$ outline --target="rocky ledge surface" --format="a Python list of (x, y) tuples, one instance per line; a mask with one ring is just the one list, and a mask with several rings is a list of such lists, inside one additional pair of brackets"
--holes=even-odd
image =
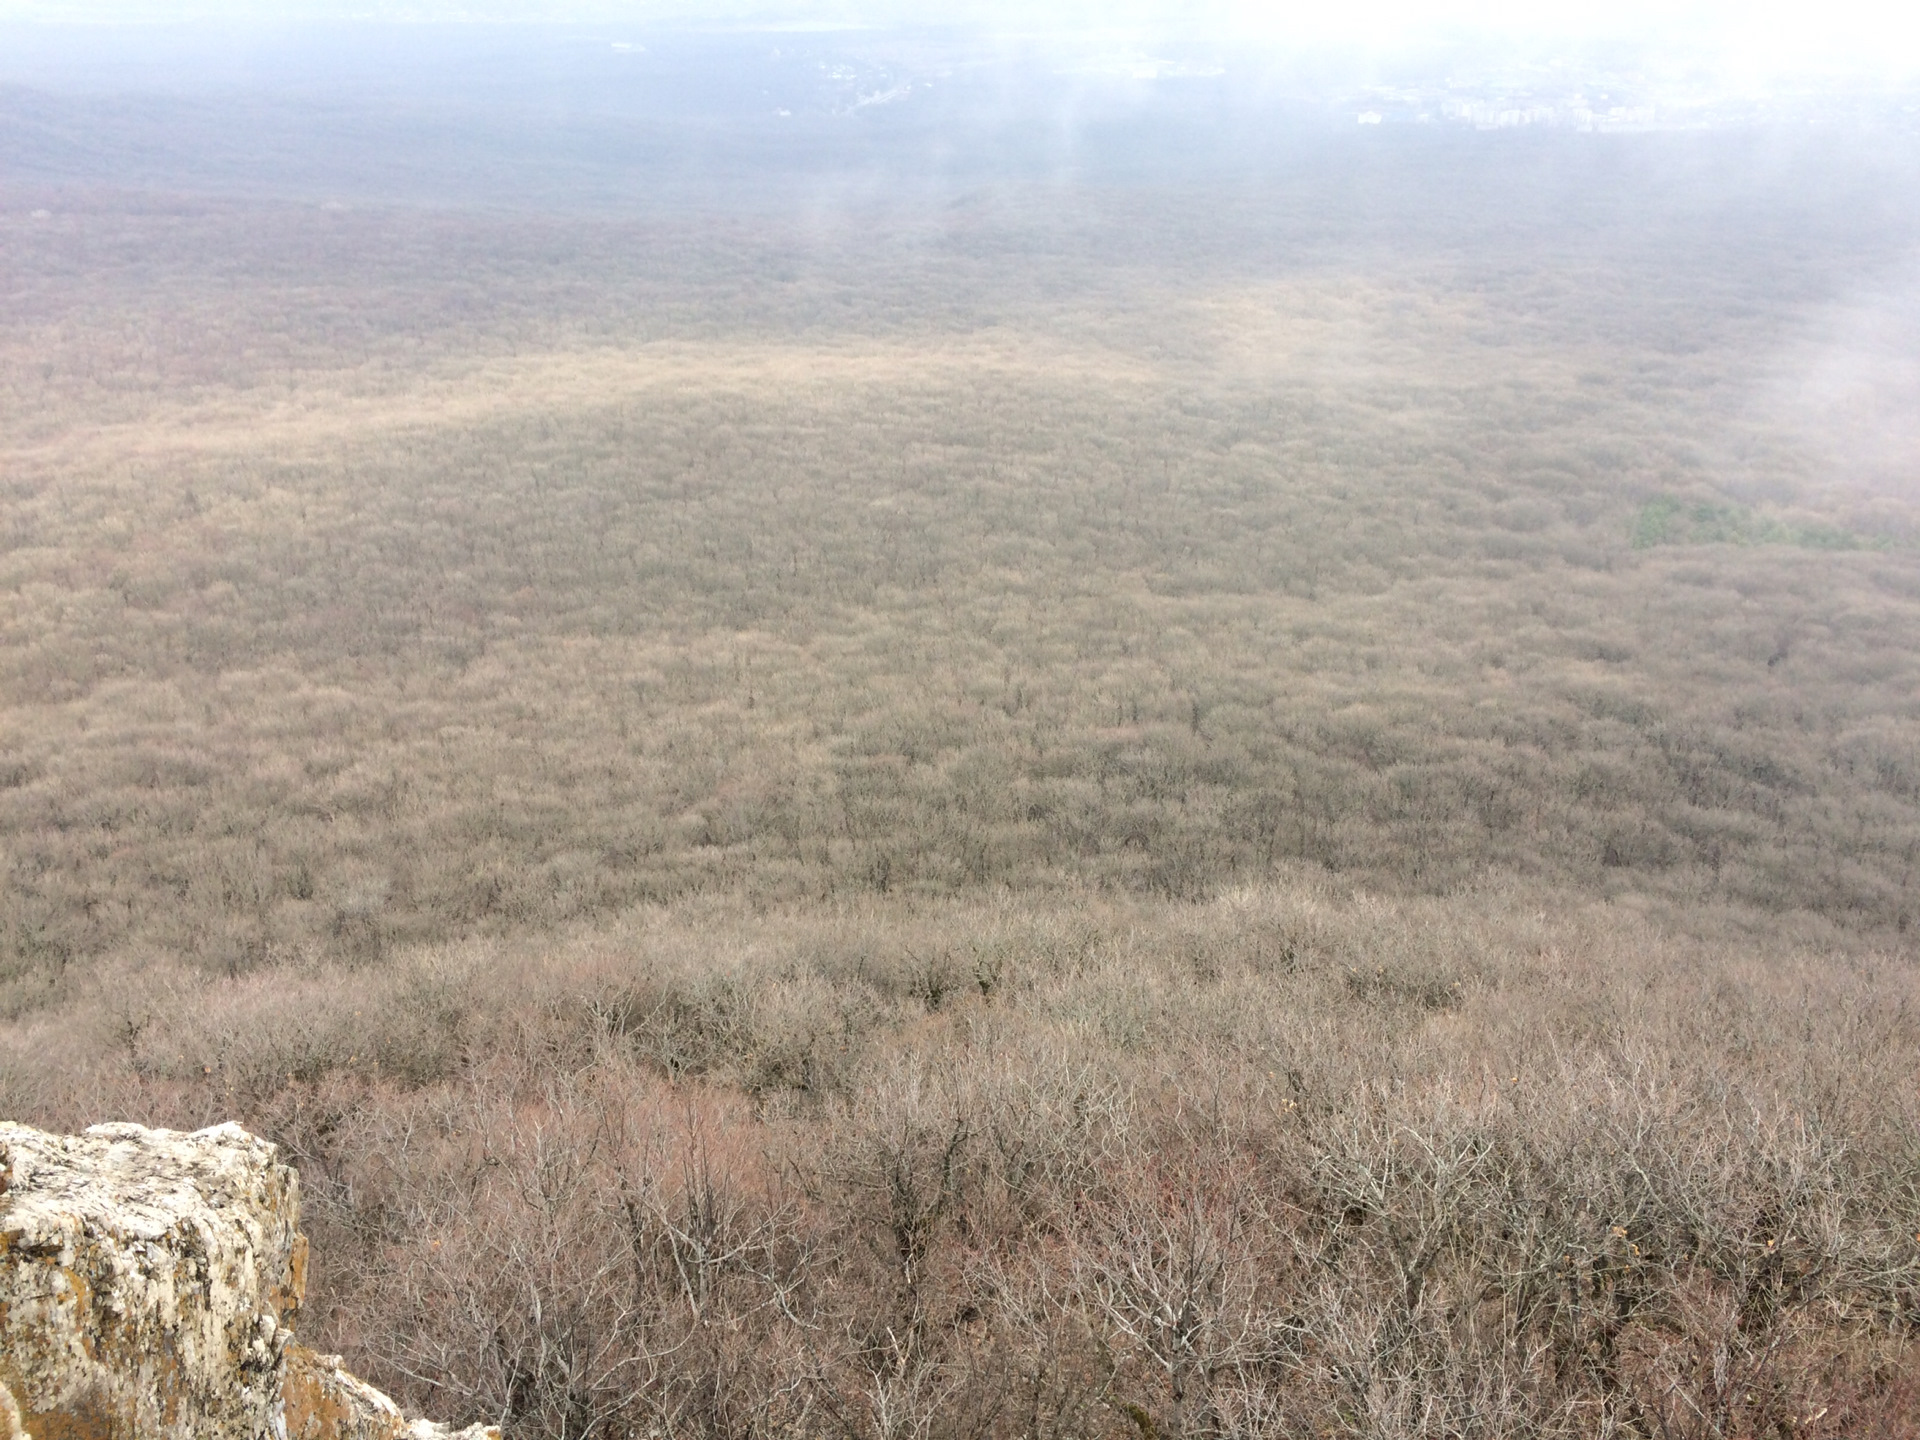
[(338, 1357), (317, 1354), (298, 1343), (294, 1332), (305, 1287), (307, 1244), (299, 1229), (299, 1178), (270, 1144), (229, 1123), (190, 1134), (116, 1123), (63, 1137), (0, 1121), (0, 1440), (498, 1440), (497, 1429), (477, 1426), (463, 1431), (404, 1417), (389, 1398), (342, 1370)]

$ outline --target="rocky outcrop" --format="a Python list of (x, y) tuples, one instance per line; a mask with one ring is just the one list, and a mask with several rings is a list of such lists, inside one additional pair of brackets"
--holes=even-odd
[[(271, 1145), (230, 1124), (188, 1134), (128, 1125), (99, 1125), (78, 1136), (56, 1136), (0, 1121), (0, 1440), (435, 1440), (455, 1433), (425, 1421), (408, 1422), (388, 1398), (294, 1340), (306, 1278), (306, 1241), (298, 1229), (298, 1177)], [(497, 1430), (477, 1427), (458, 1433), (462, 1440), (497, 1439)]]

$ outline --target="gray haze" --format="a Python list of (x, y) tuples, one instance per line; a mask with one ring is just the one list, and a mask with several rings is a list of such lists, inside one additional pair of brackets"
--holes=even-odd
[[(888, 24), (885, 9), (676, 14), (662, 7), (616, 19), (591, 6), (464, 7), (456, 13), (514, 20), (454, 22), (450, 6), (382, 7), (412, 20), (329, 17), (325, 4), (283, 10), (251, 5), (86, 7), (93, 23), (71, 23), (71, 6), (17, 3), (0, 11), (0, 163), (11, 180), (106, 179), (149, 186), (594, 205), (677, 187), (837, 174), (888, 185), (969, 176), (1257, 169), (1306, 140), (1355, 132), (1586, 134), (1833, 131), (1873, 146), (1915, 128), (1920, 92), (1881, 47), (1878, 70), (1814, 65), (1819, 47), (1803, 48), (1795, 76), (1769, 66), (1765, 33), (1748, 28), (1739, 47), (1709, 13), (1692, 25), (1638, 23), (1632, 8), (1592, 24), (1575, 11), (1527, 11), (1528, 25), (1465, 27), (1434, 7), (1373, 12), (1373, 26), (1312, 25), (1292, 15), (1223, 8), (1181, 26), (1147, 8), (1094, 28), (1071, 10), (1038, 11), (1018, 28), (980, 7), (950, 11), (950, 24)], [(1487, 5), (1454, 17), (1501, 18)]]
[[(1846, 6), (1696, 7), (1672, 20), (1646, 7), (1387, 6), (1338, 22), (1299, 9), (1222, 6), (1196, 11), (952, 6), (909, 24), (887, 5), (794, 8), (558, 5), (98, 4), (0, 3), (0, 211), (56, 217), (92, 186), (120, 195), (227, 197), (343, 209), (389, 206), (637, 217), (713, 212), (777, 216), (843, 239), (892, 226), (937, 236), (993, 196), (1051, 206), (1091, 253), (1172, 268), (1200, 261), (1251, 269), (1318, 256), (1443, 254), (1476, 265), (1500, 255), (1592, 254), (1628, 274), (1721, 262), (1769, 306), (1785, 294), (1805, 301), (1804, 331), (1778, 345), (1765, 408), (1802, 428), (1823, 465), (1897, 487), (1914, 459), (1915, 208), (1920, 92), (1909, 71), (1911, 27), (1895, 24), (1865, 44), (1868, 11)], [(1179, 232), (1102, 227), (1087, 198), (1128, 189), (1174, 214), (1241, 216)]]

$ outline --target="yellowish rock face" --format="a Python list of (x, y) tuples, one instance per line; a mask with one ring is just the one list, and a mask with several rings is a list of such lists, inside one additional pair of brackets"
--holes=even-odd
[(96, 1126), (79, 1136), (56, 1136), (0, 1121), (0, 1440), (255, 1440), (284, 1435), (302, 1440), (383, 1440), (448, 1433), (422, 1421), (409, 1426), (388, 1398), (291, 1340), (306, 1280), (307, 1240), (298, 1232), (298, 1177), (269, 1144), (230, 1124), (188, 1134), (129, 1125)]
[(0, 1381), (9, 1387), (25, 1428), (39, 1439), (116, 1435), (247, 1440), (265, 1433), (277, 1396), (283, 1349), (300, 1300), (297, 1176), (266, 1143), (231, 1124), (189, 1134), (122, 1125), (98, 1126), (79, 1136), (57, 1137), (8, 1123), (0, 1128), (6, 1189), (0, 1196)]

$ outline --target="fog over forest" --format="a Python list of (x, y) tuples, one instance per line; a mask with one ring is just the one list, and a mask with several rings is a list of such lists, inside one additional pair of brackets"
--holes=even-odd
[(422, 1412), (531, 1438), (1920, 1437), (1920, 42), (1864, 8), (1583, 12), (1496, 5), (1313, 16), (1251, 8), (829, 10), (158, 5), (0, 2), (0, 1116), (42, 1126), (244, 1123), (298, 1164), (316, 1260), (300, 1335)]

